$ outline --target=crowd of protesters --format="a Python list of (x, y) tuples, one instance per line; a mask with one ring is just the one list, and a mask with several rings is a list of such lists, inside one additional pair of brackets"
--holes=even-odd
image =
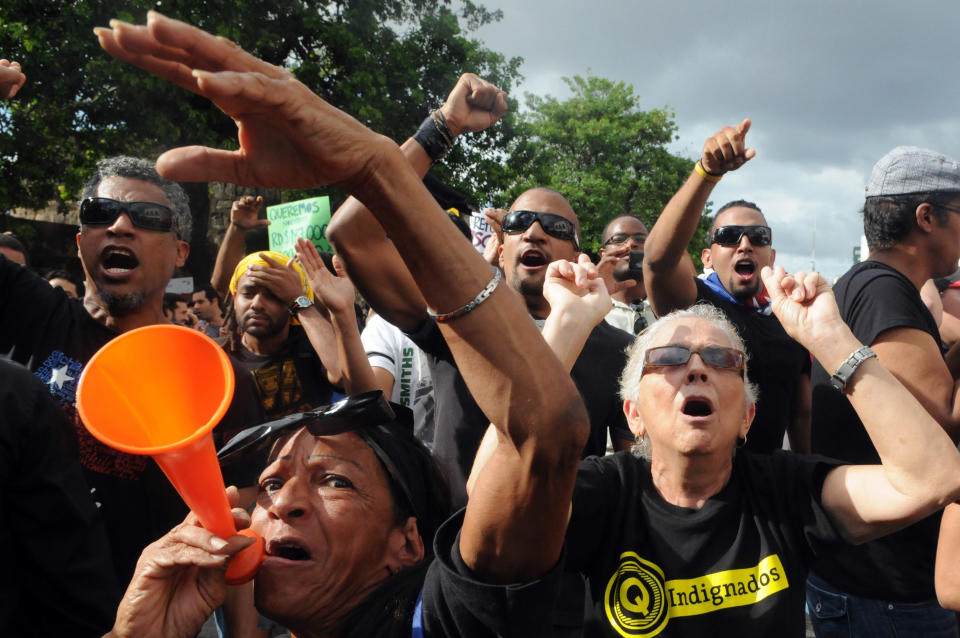
[[(807, 616), (817, 636), (957, 636), (960, 585), (960, 417), (956, 274), (960, 251), (960, 163), (932, 150), (899, 146), (878, 161), (868, 178), (863, 213), (870, 256), (830, 287), (818, 273), (787, 273), (775, 264), (773, 233), (760, 206), (741, 198), (725, 204), (713, 217), (699, 275), (687, 251), (708, 201), (725, 174), (753, 162), (749, 118), (708, 138), (691, 174), (651, 228), (631, 215), (615, 216), (603, 231), (595, 264), (584, 251), (578, 215), (559, 191), (536, 187), (484, 216), (495, 232), (481, 255), (457, 215), (446, 214), (422, 181), (461, 136), (495, 126), (506, 111), (506, 94), (472, 73), (461, 77), (444, 103), (400, 146), (326, 103), (286, 72), (190, 25), (150, 13), (145, 26), (119, 22), (94, 30), (104, 51), (213, 102), (238, 124), (239, 151), (181, 147), (152, 160), (116, 156), (100, 162), (83, 188), (77, 246), (86, 281), (57, 272), (33, 274), (22, 242), (0, 234), (0, 379), (0, 536), (12, 550), (0, 591), (0, 634), (7, 636), (194, 636), (213, 615), (223, 636), (530, 636), (803, 636)], [(86, 431), (76, 405), (77, 383), (95, 352), (124, 332), (164, 322), (183, 324), (214, 338), (227, 354), (237, 380), (229, 410), (213, 432), (236, 524), (264, 538), (266, 557), (252, 583), (226, 585), (229, 560), (253, 541), (245, 535), (222, 538), (203, 528), (151, 459), (107, 447)], [(301, 189), (337, 183), (353, 195), (334, 213), (327, 232), (334, 257), (300, 239), (293, 259), (271, 251), (244, 254), (246, 232), (264, 225), (261, 197), (236, 200), (210, 282), (200, 282), (189, 298), (165, 292), (174, 271), (189, 255), (193, 219), (180, 181), (230, 181), (244, 186)], [(26, 79), (18, 64), (1, 60), (0, 96), (13, 100)], [(355, 305), (358, 294), (372, 310), (362, 332)]]

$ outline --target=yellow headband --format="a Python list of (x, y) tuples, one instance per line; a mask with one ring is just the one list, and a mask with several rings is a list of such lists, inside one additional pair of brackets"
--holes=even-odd
[(229, 284), (229, 289), (231, 294), (235, 295), (239, 279), (247, 271), (249, 266), (253, 264), (268, 266), (272, 265), (265, 260), (260, 255), (264, 255), (276, 262), (286, 265), (292, 261), (294, 270), (296, 271), (300, 278), (303, 295), (308, 297), (309, 299), (314, 300), (314, 294), (304, 271), (302, 267), (299, 263), (283, 254), (272, 251), (260, 251), (250, 254), (243, 258), (238, 264), (234, 271)]

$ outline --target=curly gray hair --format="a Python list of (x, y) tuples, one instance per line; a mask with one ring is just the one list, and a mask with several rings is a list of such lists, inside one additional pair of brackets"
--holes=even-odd
[(175, 182), (165, 179), (158, 174), (153, 163), (147, 160), (126, 156), (117, 156), (104, 159), (97, 163), (93, 173), (84, 186), (81, 198), (95, 197), (101, 181), (113, 177), (136, 179), (154, 184), (162, 189), (174, 213), (173, 230), (179, 239), (189, 242), (192, 234), (192, 218), (190, 213), (189, 200), (183, 188)]

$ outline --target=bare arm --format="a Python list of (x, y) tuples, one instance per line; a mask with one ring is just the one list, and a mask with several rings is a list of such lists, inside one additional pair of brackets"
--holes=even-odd
[[(692, 305), (696, 299), (695, 271), (686, 251), (698, 225), (703, 210), (716, 183), (703, 178), (694, 171), (678, 192), (672, 197), (651, 230), (644, 247), (644, 281), (649, 300), (657, 316)], [(734, 128), (726, 127), (705, 142), (700, 161), (702, 167), (709, 173), (719, 175), (738, 168), (755, 156), (755, 151), (745, 147), (745, 136), (750, 127), (750, 120), (746, 119)]]
[[(947, 435), (910, 392), (877, 359), (871, 358), (861, 364), (847, 389), (848, 397), (878, 452), (882, 466), (842, 466), (829, 472), (823, 486), (822, 503), (836, 526), (849, 542), (861, 542), (895, 531), (943, 507), (960, 496), (960, 455)], [(808, 348), (827, 370), (835, 370), (860, 344), (840, 317), (829, 285), (817, 274), (786, 275), (779, 266), (775, 273), (765, 266), (762, 277), (771, 297), (774, 310), (788, 334)], [(911, 423), (911, 436), (902, 436), (903, 423)]]
[(258, 219), (259, 212), (262, 207), (263, 200), (261, 196), (254, 197), (246, 196), (232, 202), (230, 216), (230, 222), (220, 245), (211, 276), (211, 286), (225, 299), (227, 295), (230, 280), (237, 265), (245, 255), (244, 245), (246, 233), (251, 230), (269, 224), (270, 221)]
[[(572, 369), (590, 334), (597, 324), (602, 321), (612, 306), (607, 287), (596, 266), (591, 264), (588, 256), (580, 254), (578, 264), (561, 260), (550, 264), (544, 284), (544, 294), (551, 306), (551, 311), (546, 320), (541, 334), (567, 371)], [(496, 454), (500, 439), (496, 426), (491, 424), (488, 428), (477, 451), (466, 486), (467, 494), (472, 496), (473, 487), (483, 472), (491, 458)]]
[(955, 441), (960, 440), (960, 393), (935, 340), (927, 333), (919, 329), (902, 327), (885, 331), (870, 345), (886, 368), (903, 384)]
[(940, 533), (937, 551), (935, 573), (935, 585), (939, 603), (945, 608), (960, 612), (960, 504), (955, 503), (948, 506), (944, 512), (940, 527)]
[[(372, 211), (393, 241), (429, 306), (445, 313), (468, 303), (490, 282), (492, 270), (441, 211), (397, 146), (321, 100), (285, 71), (254, 58), (226, 40), (150, 12), (147, 27), (118, 24), (111, 30), (96, 30), (102, 46), (112, 54), (213, 100), (239, 127), (240, 148), (236, 152), (191, 146), (167, 151), (158, 160), (158, 170), (168, 178), (189, 181), (223, 180), (274, 187), (307, 188), (335, 182), (350, 191)], [(500, 492), (495, 511), (469, 503), (460, 539), (460, 551), (465, 563), (487, 582), (516, 582), (538, 577), (555, 565), (561, 550), (580, 451), (589, 431), (587, 413), (573, 381), (538, 332), (518, 296), (500, 285), (486, 301), (469, 313), (440, 327), (477, 405), (497, 424), (505, 442), (498, 457)], [(480, 481), (474, 491), (494, 489)]]
[[(357, 198), (350, 198), (336, 211), (327, 230), (328, 239), (346, 265), (350, 277), (372, 308), (389, 322), (407, 332), (417, 329), (426, 317), (426, 302), (391, 240), (373, 214)], [(473, 74), (466, 74), (460, 78), (441, 110), (453, 134), (482, 130), (497, 122), (506, 109), (505, 94)], [(415, 173), (422, 178), (431, 167), (432, 161), (421, 145), (411, 138), (401, 145), (401, 150)]]

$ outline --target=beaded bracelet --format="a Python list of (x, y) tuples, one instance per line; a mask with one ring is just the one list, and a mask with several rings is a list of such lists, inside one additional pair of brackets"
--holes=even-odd
[(434, 318), (436, 322), (446, 322), (463, 316), (473, 310), (486, 300), (493, 292), (500, 281), (502, 276), (501, 271), (495, 267), (495, 273), (493, 277), (474, 299), (457, 309), (448, 313), (436, 313), (428, 308), (427, 311), (430, 316)]
[(703, 167), (700, 160), (697, 160), (695, 166), (695, 170), (700, 177), (705, 180), (709, 182), (715, 183), (719, 182), (722, 178), (722, 174), (718, 175), (707, 172)]

